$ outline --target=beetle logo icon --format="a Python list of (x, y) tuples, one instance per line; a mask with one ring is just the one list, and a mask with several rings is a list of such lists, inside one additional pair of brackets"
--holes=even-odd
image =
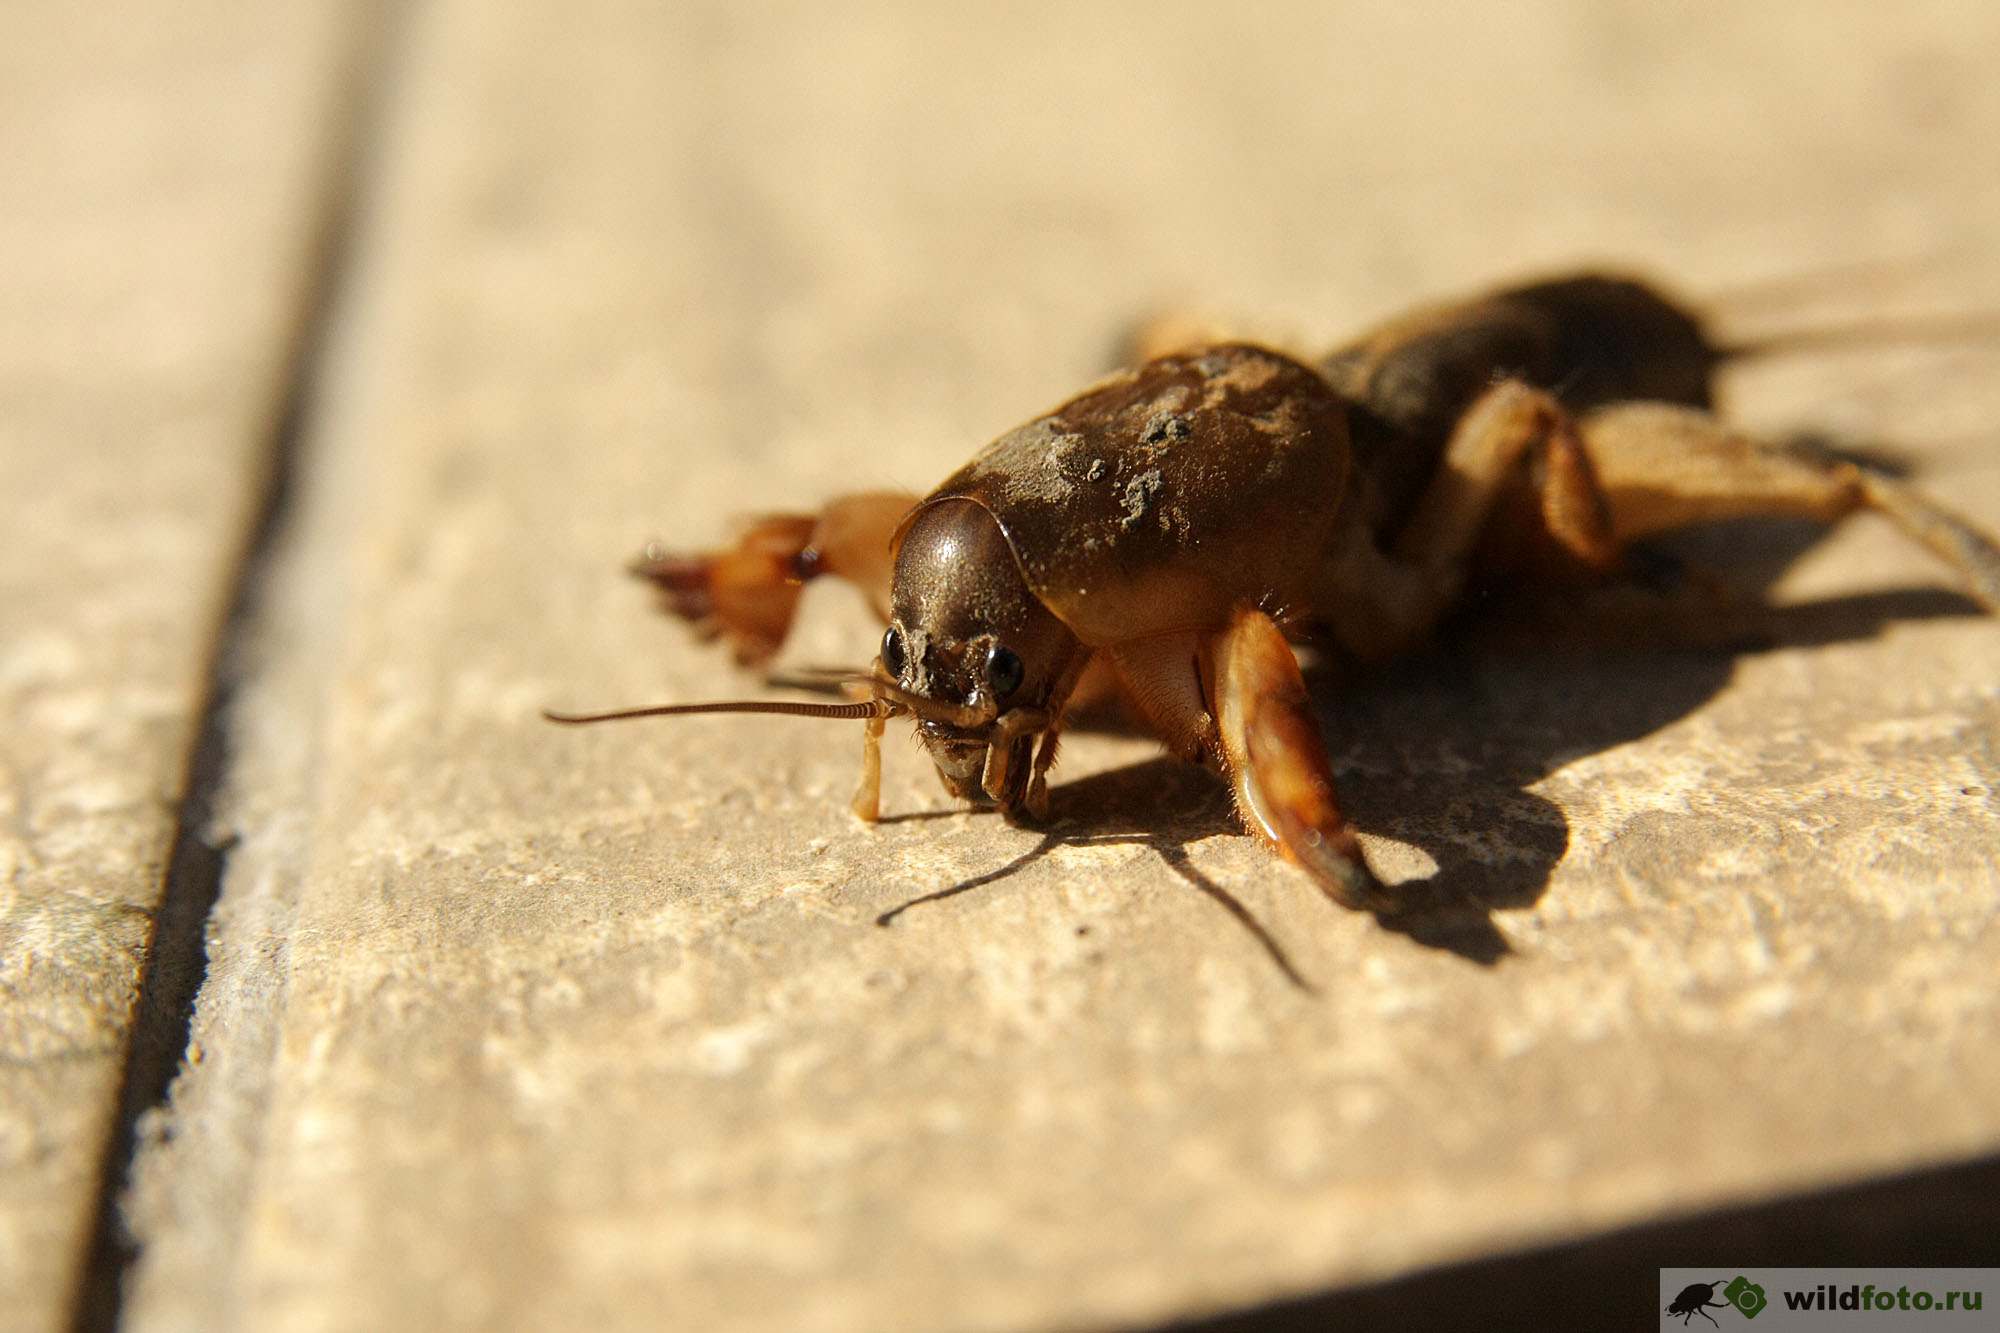
[(1723, 1301), (1712, 1300), (1721, 1281), (1692, 1284), (1682, 1289), (1665, 1311), (1668, 1316), (1681, 1316), (1684, 1325), (1688, 1324), (1695, 1314), (1700, 1314), (1712, 1324), (1717, 1323), (1707, 1310), (1733, 1308), (1748, 1318), (1754, 1318), (1769, 1303), (1763, 1288), (1739, 1274), (1722, 1292)]
[(1747, 1318), (1755, 1318), (1769, 1303), (1764, 1290), (1760, 1285), (1750, 1282), (1746, 1277), (1738, 1276), (1725, 1289), (1722, 1294), (1725, 1299)]
[(1723, 1304), (1710, 1301), (1717, 1286), (1721, 1285), (1719, 1281), (1714, 1283), (1702, 1283), (1692, 1284), (1682, 1289), (1666, 1309), (1667, 1315), (1681, 1315), (1684, 1325), (1688, 1324), (1694, 1314), (1701, 1313), (1710, 1323), (1715, 1323), (1713, 1317), (1705, 1312), (1709, 1308), (1729, 1308)]

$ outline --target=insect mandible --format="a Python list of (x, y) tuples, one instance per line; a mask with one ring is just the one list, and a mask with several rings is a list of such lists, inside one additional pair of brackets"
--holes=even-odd
[(1878, 511), (1953, 567), (1970, 597), (2000, 612), (2000, 545), (1910, 487), (1856, 462), (1747, 437), (1712, 414), (1716, 371), (1753, 347), (1723, 342), (1692, 311), (1641, 280), (1589, 273), (1517, 285), (1390, 321), (1313, 362), (1247, 342), (1217, 342), (1146, 359), (993, 441), (927, 496), (874, 492), (835, 499), (817, 513), (772, 515), (752, 522), (732, 547), (690, 555), (648, 551), (633, 570), (659, 588), (667, 610), (728, 641), (744, 664), (766, 663), (786, 638), (804, 583), (830, 575), (859, 584), (887, 623), (872, 670), (848, 681), (864, 697), (846, 705), (750, 701), (548, 715), (563, 723), (692, 712), (768, 712), (864, 721), (863, 776), (852, 807), (866, 821), (879, 816), (880, 740), (887, 720), (909, 716), (949, 792), (1023, 821), (1042, 819), (1064, 722), (1083, 700), (1114, 693), (1172, 753), (1222, 774), (1244, 825), (1348, 908), (1396, 911), (1339, 807), (1331, 763), (1291, 644), (1314, 639), (1354, 658), (1382, 662), (1418, 644), (1475, 584), (1562, 571), (1614, 577), (1625, 571), (1632, 542), (1706, 521), (1769, 514), (1832, 522), (1863, 508)]

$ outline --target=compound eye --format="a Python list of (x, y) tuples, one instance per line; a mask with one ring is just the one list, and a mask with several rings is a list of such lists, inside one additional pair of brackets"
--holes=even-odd
[(1023, 680), (1025, 668), (1021, 659), (1014, 651), (996, 644), (988, 653), (985, 665), (985, 679), (996, 699), (1004, 699), (1020, 686)]
[(892, 625), (886, 629), (880, 648), (880, 656), (883, 666), (894, 677), (900, 680), (907, 664), (904, 640), (901, 632), (896, 626)]

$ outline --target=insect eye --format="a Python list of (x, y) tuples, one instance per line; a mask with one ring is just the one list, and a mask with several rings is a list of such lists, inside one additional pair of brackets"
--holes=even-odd
[(996, 644), (988, 653), (985, 665), (985, 675), (987, 683), (996, 698), (1005, 698), (1021, 685), (1025, 669), (1022, 660), (1014, 651)]
[(892, 625), (885, 631), (880, 650), (880, 655), (883, 666), (893, 677), (900, 678), (906, 665), (906, 654), (903, 636), (896, 626)]

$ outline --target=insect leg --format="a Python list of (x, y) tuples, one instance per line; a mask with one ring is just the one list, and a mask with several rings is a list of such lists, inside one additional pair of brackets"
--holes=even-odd
[(863, 736), (863, 759), (861, 776), (851, 803), (851, 811), (864, 822), (875, 823), (880, 817), (881, 760), (880, 747), (886, 721), (879, 715), (866, 719)]
[(1365, 862), (1358, 839), (1338, 809), (1330, 764), (1293, 651), (1274, 621), (1258, 610), (1240, 609), (1227, 629), (1204, 642), (1203, 676), (1216, 729), (1220, 764), (1230, 781), (1244, 822), (1287, 859), (1311, 873), (1331, 898), (1349, 908), (1377, 911), (1391, 910), (1395, 904)]
[(1037, 822), (1047, 821), (1049, 811), (1049, 797), (1046, 778), (1057, 757), (1061, 736), (1061, 729), (1059, 720), (1044, 731), (1038, 743), (1032, 764), (1032, 770), (1024, 801), (1025, 810), (1029, 818)]
[(906, 494), (877, 492), (838, 497), (816, 514), (771, 514), (751, 521), (731, 547), (685, 555), (649, 547), (631, 566), (632, 573), (657, 585), (666, 611), (692, 623), (705, 635), (725, 637), (740, 663), (757, 664), (768, 660), (781, 645), (789, 629), (804, 582), (824, 574), (843, 577), (859, 585), (886, 619), (891, 569), (890, 539), (916, 498)]
[(1587, 565), (1608, 570), (1619, 563), (1619, 546), (1604, 493), (1574, 419), (1550, 394), (1518, 381), (1505, 381), (1488, 390), (1468, 410), (1453, 431), (1435, 478), (1395, 541), (1397, 558), (1420, 568), (1455, 596), (1465, 577), (1468, 559), (1482, 535), (1497, 499), (1526, 463), (1539, 462), (1535, 483), (1542, 520), (1552, 538)]
[(1350, 653), (1369, 660), (1385, 660), (1409, 648), (1458, 598), (1500, 502), (1529, 480), (1535, 524), (1568, 556), (1593, 569), (1610, 570), (1621, 564), (1621, 549), (1604, 494), (1573, 417), (1549, 394), (1519, 381), (1504, 381), (1484, 393), (1462, 417), (1450, 437), (1435, 476), (1386, 554), (1358, 524), (1348, 524), (1327, 557), (1315, 607)]
[(1787, 516), (1832, 522), (1865, 507), (1882, 513), (1908, 535), (1954, 567), (1970, 597), (2000, 613), (2000, 545), (1960, 517), (1905, 484), (1849, 461), (1751, 439), (1697, 410), (1655, 403), (1629, 403), (1603, 408), (1584, 417), (1580, 429), (1608, 498), (1616, 538), (1621, 542), (1696, 523), (1748, 516)]

